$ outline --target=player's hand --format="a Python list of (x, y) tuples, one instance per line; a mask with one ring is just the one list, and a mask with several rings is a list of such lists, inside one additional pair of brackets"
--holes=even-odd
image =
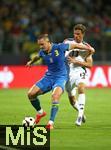
[(26, 67), (31, 67), (32, 63), (31, 60), (27, 62)]
[(92, 47), (90, 47), (90, 53), (93, 54), (95, 53), (95, 49)]
[(86, 45), (89, 49), (89, 52), (90, 54), (94, 54), (95, 53), (95, 49), (88, 44)]

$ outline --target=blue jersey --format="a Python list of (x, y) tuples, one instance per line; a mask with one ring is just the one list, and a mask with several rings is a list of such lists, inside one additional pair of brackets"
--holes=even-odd
[(52, 48), (50, 52), (50, 53), (47, 54), (42, 48), (39, 53), (40, 58), (41, 56), (42, 58), (47, 66), (48, 66), (48, 70), (46, 74), (49, 75), (56, 76), (60, 75), (58, 76), (65, 75), (66, 77), (67, 73), (65, 62), (65, 51), (69, 49), (69, 44), (59, 43), (61, 44), (52, 44)]

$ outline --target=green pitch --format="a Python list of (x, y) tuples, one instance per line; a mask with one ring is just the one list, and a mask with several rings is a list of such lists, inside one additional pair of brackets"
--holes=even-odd
[[(110, 150), (111, 148), (111, 89), (89, 89), (87, 91), (87, 95), (86, 108), (85, 110), (87, 118), (87, 122), (80, 127), (76, 127), (74, 123), (76, 118), (77, 113), (76, 112), (69, 104), (66, 93), (61, 97), (60, 106), (58, 114), (56, 118), (55, 124), (55, 128), (51, 133), (51, 150)], [(0, 124), (5, 124), (3, 125), (9, 124), (13, 125), (14, 124), (21, 124), (21, 123), (25, 116), (35, 116), (35, 111), (28, 100), (27, 95), (27, 93), (28, 89), (16, 89), (10, 90), (6, 89), (4, 90), (0, 90)], [(51, 97), (50, 93), (48, 94), (44, 94), (46, 95), (40, 97), (42, 106), (45, 110), (47, 112), (47, 116), (41, 120), (40, 124), (46, 124), (49, 118), (51, 103), (50, 97)]]

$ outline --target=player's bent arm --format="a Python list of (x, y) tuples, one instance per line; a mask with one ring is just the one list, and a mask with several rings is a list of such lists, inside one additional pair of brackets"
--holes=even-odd
[(78, 61), (77, 64), (87, 68), (91, 68), (93, 66), (93, 62), (92, 55), (89, 55), (84, 62), (82, 62)]
[(32, 64), (40, 59), (40, 57), (36, 55), (37, 56), (34, 56), (31, 60), (27, 62), (26, 66), (31, 66)]
[(68, 61), (71, 63), (73, 63), (82, 67), (91, 68), (93, 66), (93, 62), (92, 55), (89, 55), (84, 62), (82, 62), (78, 60), (77, 60), (73, 57), (68, 57)]
[(90, 52), (91, 54), (95, 53), (95, 49), (92, 47), (87, 46), (87, 45), (73, 44), (69, 44), (69, 50), (73, 49), (77, 49), (86, 50)]
[(89, 55), (86, 59), (86, 61), (85, 61), (87, 64), (87, 66), (85, 67), (90, 68), (93, 66), (93, 60), (92, 55)]
[(93, 65), (91, 60), (90, 59), (84, 62), (78, 61), (75, 62), (75, 64), (77, 64), (83, 67), (89, 68), (93, 67), (91, 66)]

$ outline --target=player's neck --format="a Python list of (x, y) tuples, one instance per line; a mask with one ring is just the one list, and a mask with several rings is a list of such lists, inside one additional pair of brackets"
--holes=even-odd
[(77, 39), (74, 40), (78, 43), (82, 43), (83, 41), (83, 39), (79, 40), (75, 40)]

